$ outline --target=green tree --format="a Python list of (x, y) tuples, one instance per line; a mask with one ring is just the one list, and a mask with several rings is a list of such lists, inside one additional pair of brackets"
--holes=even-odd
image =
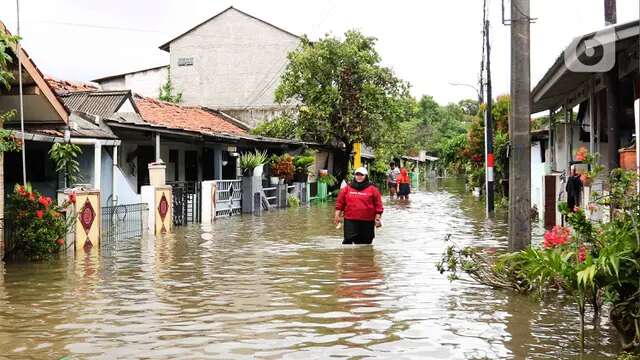
[(302, 139), (327, 144), (344, 144), (345, 148), (342, 175), (346, 173), (354, 143), (360, 142), (376, 147), (381, 138), (378, 133), (387, 125), (399, 121), (407, 112), (405, 99), (408, 95), (408, 85), (396, 77), (391, 70), (380, 64), (380, 57), (375, 48), (376, 39), (364, 35), (357, 31), (347, 31), (344, 41), (328, 35), (319, 41), (313, 42), (304, 37), (299, 48), (288, 55), (289, 64), (276, 91), (276, 101), (281, 102), (290, 102), (298, 105), (298, 114), (297, 127)]
[(271, 120), (263, 122), (255, 128), (250, 131), (251, 134), (256, 135), (286, 139), (299, 139), (300, 135), (297, 130), (296, 123), (292, 116), (288, 114), (283, 114), (283, 115), (276, 117)]

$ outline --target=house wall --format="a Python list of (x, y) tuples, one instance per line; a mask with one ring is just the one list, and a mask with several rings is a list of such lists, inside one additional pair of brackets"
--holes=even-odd
[(531, 148), (531, 203), (532, 207), (535, 205), (541, 215), (544, 211), (544, 187), (545, 165), (542, 161), (542, 147), (539, 141), (533, 141)]
[[(185, 181), (185, 155), (186, 151), (196, 151), (198, 155), (198, 181), (203, 181), (203, 148), (213, 149), (220, 154), (225, 145), (221, 144), (212, 144), (204, 146), (199, 144), (190, 144), (182, 142), (163, 140), (161, 136), (161, 147), (160, 156), (166, 165), (166, 182), (181, 181)], [(135, 203), (140, 202), (140, 195), (137, 191), (137, 158), (132, 158), (127, 162), (128, 154), (132, 153), (139, 145), (152, 146), (151, 142), (142, 144), (134, 142), (123, 140), (119, 150), (118, 169), (116, 172), (117, 191), (119, 204)], [(178, 150), (178, 166), (177, 170), (179, 177), (175, 179), (176, 170), (173, 163), (169, 162), (169, 154), (170, 150)], [(219, 168), (216, 172), (216, 178), (221, 178)], [(214, 164), (214, 171), (216, 166), (221, 166), (221, 164)], [(219, 155), (216, 158), (222, 159)]]
[(112, 180), (113, 168), (112, 151), (112, 147), (102, 146), (101, 153), (100, 195), (101, 201), (101, 206), (110, 206), (107, 200), (109, 200), (113, 193), (113, 184)]
[[(275, 103), (274, 92), (278, 85), (280, 76), (288, 65), (287, 54), (298, 47), (300, 39), (235, 10), (230, 9), (170, 44), (170, 61), (172, 82), (177, 92), (182, 92), (184, 103), (190, 105), (197, 104), (217, 109), (232, 110), (256, 109), (254, 114), (242, 115), (243, 119), (252, 124), (261, 116), (271, 116), (278, 111), (279, 105)], [(180, 58), (193, 58), (193, 66), (178, 66)]]
[(160, 68), (136, 72), (98, 82), (103, 90), (125, 90), (129, 89), (138, 94), (148, 97), (157, 98), (159, 95), (159, 88), (167, 81), (168, 73), (168, 66)]

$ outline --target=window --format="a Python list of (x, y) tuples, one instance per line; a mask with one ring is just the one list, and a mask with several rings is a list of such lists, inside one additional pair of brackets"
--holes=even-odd
[(179, 58), (178, 61), (178, 66), (192, 66), (193, 64), (193, 57), (187, 57), (185, 58)]

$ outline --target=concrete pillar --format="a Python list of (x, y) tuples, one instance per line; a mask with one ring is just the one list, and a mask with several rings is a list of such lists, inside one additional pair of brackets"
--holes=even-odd
[(101, 145), (98, 141), (94, 145), (94, 182), (93, 184), (95, 189), (100, 189), (101, 169), (101, 154), (102, 152)]
[(254, 194), (257, 193), (262, 193), (262, 186), (260, 177), (252, 176), (246, 176), (242, 178), (242, 213), (255, 213)]
[(215, 198), (217, 189), (215, 180), (210, 180), (208, 181), (203, 181), (201, 187), (202, 191), (201, 196), (201, 215), (203, 224), (212, 224), (215, 218), (216, 208), (216, 200)]
[(214, 151), (214, 177), (217, 181), (222, 179), (222, 163), (223, 159), (222, 154), (222, 150), (217, 148)]
[(618, 118), (619, 92), (618, 69), (616, 64), (613, 69), (606, 73), (605, 81), (606, 87), (607, 119), (608, 141), (608, 167), (609, 171), (619, 167), (619, 155), (618, 150), (620, 147), (619, 124)]
[(118, 197), (116, 176), (118, 164), (118, 146), (113, 146), (113, 151), (112, 174), (111, 179), (112, 177), (112, 204), (109, 205), (115, 206), (113, 205), (117, 204), (118, 198)]

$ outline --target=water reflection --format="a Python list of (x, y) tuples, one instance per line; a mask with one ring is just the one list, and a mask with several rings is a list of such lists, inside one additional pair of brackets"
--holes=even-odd
[[(108, 249), (42, 263), (0, 264), (0, 358), (142, 358), (310, 358), (345, 357), (354, 358), (478, 359), (491, 358), (564, 358), (578, 355), (576, 311), (560, 298), (541, 305), (537, 300), (463, 281), (451, 283), (434, 268), (444, 248), (443, 237), (450, 232), (458, 243), (494, 249), (506, 248), (505, 212), (499, 209), (494, 218), (487, 222), (482, 201), (467, 195), (459, 181), (432, 184), (426, 192), (413, 194), (411, 204), (385, 203), (384, 226), (379, 230), (373, 246), (341, 246), (341, 232), (332, 225), (332, 204), (270, 212), (262, 216), (222, 219), (210, 226), (177, 228), (174, 235), (128, 240)], [(587, 328), (587, 358), (611, 357), (618, 349), (605, 317)]]

